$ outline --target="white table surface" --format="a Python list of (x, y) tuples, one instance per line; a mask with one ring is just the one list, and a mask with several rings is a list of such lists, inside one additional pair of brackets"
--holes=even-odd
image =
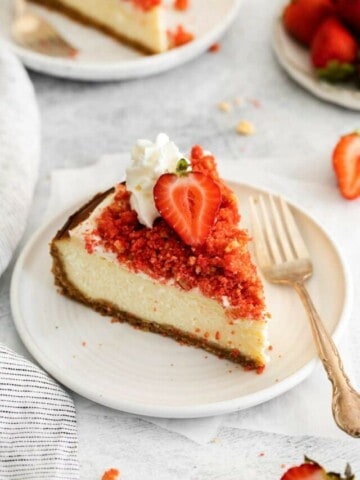
[[(297, 177), (336, 187), (330, 163), (331, 151), (339, 135), (359, 126), (359, 113), (326, 104), (306, 93), (286, 76), (277, 64), (271, 51), (270, 40), (272, 21), (281, 4), (282, 0), (245, 0), (240, 16), (223, 40), (220, 52), (216, 54), (207, 53), (200, 58), (169, 73), (138, 81), (92, 84), (59, 80), (32, 73), (43, 121), (43, 149), (40, 177), (28, 226), (28, 235), (37, 225), (45, 208), (49, 191), (49, 173), (55, 168), (83, 166), (93, 163), (101, 154), (128, 150), (138, 137), (153, 138), (159, 131), (165, 131), (184, 149), (198, 142), (220, 157), (236, 159), (272, 157), (271, 170), (291, 178)], [(277, 480), (283, 471), (279, 465), (299, 462), (304, 453), (333, 468), (340, 468), (347, 460), (360, 472), (360, 444), (355, 440), (339, 441), (307, 437), (290, 437), (224, 428), (219, 432), (218, 441), (202, 446), (134, 417), (121, 421), (123, 414), (100, 406), (74, 394), (79, 426), (81, 480), (98, 480), (105, 469), (114, 466), (122, 471), (122, 480), (203, 480), (207, 479), (242, 480), (242, 465), (256, 465), (266, 480)], [(12, 264), (0, 281), (0, 341), (28, 357), (12, 323), (8, 298)], [(252, 121), (258, 130), (254, 136), (242, 137), (234, 134), (234, 125), (242, 118)], [(243, 106), (228, 115), (216, 109), (218, 102), (240, 96), (244, 101)], [(247, 99), (257, 99), (262, 106), (256, 109)]]

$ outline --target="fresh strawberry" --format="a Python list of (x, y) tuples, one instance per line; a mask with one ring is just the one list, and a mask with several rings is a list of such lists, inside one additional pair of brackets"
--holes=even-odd
[(327, 478), (326, 473), (322, 467), (316, 464), (309, 463), (305, 463), (297, 467), (293, 467), (288, 470), (281, 478), (281, 480), (326, 480)]
[(354, 132), (355, 133), (348, 134), (342, 137), (335, 147), (333, 154), (333, 165), (338, 182), (340, 190), (343, 196), (348, 199), (354, 199), (360, 196), (360, 133)]
[(339, 17), (353, 29), (355, 33), (360, 34), (360, 0), (336, 0), (336, 7)]
[(309, 458), (305, 457), (305, 463), (299, 466), (290, 468), (281, 478), (281, 480), (355, 480), (355, 477), (352, 473), (351, 469), (349, 465), (347, 465), (345, 470), (344, 477), (342, 475), (332, 472), (327, 472), (320, 465)]
[(310, 46), (317, 30), (323, 20), (335, 13), (335, 7), (332, 0), (292, 0), (285, 8), (283, 15), (283, 21), (286, 28), (291, 35), (297, 40), (307, 46)]
[(167, 173), (160, 176), (154, 188), (154, 198), (157, 209), (163, 218), (177, 233), (185, 244), (196, 246), (203, 244), (206, 240), (215, 221), (220, 205), (222, 196), (219, 186), (208, 176), (199, 172), (187, 172), (179, 174), (171, 174)]
[(311, 50), (311, 59), (319, 77), (332, 82), (343, 81), (352, 76), (355, 72), (355, 63), (357, 59), (358, 51), (358, 46), (356, 40), (348, 30), (334, 16), (327, 19), (322, 23), (317, 32), (312, 43)]

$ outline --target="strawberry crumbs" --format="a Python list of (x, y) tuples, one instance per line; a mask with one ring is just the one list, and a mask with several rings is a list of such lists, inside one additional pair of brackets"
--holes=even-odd
[(120, 473), (117, 469), (111, 468), (110, 470), (106, 471), (103, 475), (101, 480), (118, 480), (120, 477)]
[(174, 3), (174, 8), (177, 10), (182, 11), (186, 11), (189, 7), (189, 0), (175, 0)]
[(134, 5), (144, 11), (148, 11), (155, 7), (159, 6), (162, 4), (162, 0), (131, 0)]
[(169, 40), (170, 48), (176, 48), (184, 45), (190, 42), (194, 39), (194, 35), (186, 30), (183, 25), (179, 25), (172, 31), (168, 31), (168, 36)]

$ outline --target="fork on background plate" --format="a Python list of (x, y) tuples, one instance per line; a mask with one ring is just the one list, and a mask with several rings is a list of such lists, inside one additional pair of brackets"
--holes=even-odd
[(73, 58), (77, 55), (78, 50), (62, 37), (58, 31), (50, 24), (39, 16), (31, 12), (28, 8), (26, 0), (14, 0), (14, 16), (11, 27), (12, 38), (21, 46), (39, 53), (56, 57), (68, 57)]
[(263, 196), (250, 198), (251, 217), (256, 256), (259, 266), (267, 280), (272, 283), (292, 286), (298, 293), (309, 318), (314, 339), (319, 357), (333, 386), (332, 409), (335, 421), (342, 430), (353, 437), (360, 437), (360, 396), (351, 385), (349, 379), (345, 373), (339, 353), (335, 345), (327, 331), (317, 311), (305, 286), (305, 281), (314, 273), (310, 255), (300, 233), (290, 209), (286, 202), (282, 198), (269, 195), (266, 201)]

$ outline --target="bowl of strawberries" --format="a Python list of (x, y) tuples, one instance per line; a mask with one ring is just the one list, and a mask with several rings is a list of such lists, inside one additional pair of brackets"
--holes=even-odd
[(355, 110), (360, 110), (360, 0), (291, 0), (284, 8), (280, 17), (276, 20), (273, 35), (273, 45), (278, 61), (292, 78), (313, 94), (324, 100)]

